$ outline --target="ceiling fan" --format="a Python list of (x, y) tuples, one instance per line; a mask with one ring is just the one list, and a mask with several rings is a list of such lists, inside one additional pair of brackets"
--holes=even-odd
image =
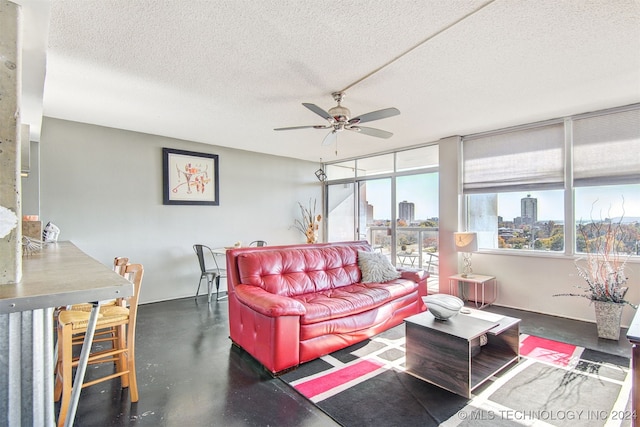
[(349, 109), (341, 105), (345, 92), (335, 92), (331, 94), (338, 105), (326, 111), (314, 104), (308, 103), (303, 103), (302, 105), (327, 120), (329, 124), (323, 125), (313, 125), (279, 128), (273, 129), (277, 131), (284, 130), (291, 130), (308, 128), (321, 129), (331, 129), (324, 139), (321, 145), (329, 145), (337, 140), (337, 133), (346, 130), (355, 131), (367, 135), (382, 138), (390, 138), (394, 133), (374, 128), (359, 125), (363, 123), (395, 116), (400, 114), (399, 110), (393, 107), (379, 110), (367, 113), (351, 118), (351, 113)]

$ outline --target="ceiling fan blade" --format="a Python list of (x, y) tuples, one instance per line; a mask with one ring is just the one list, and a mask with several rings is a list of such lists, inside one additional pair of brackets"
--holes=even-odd
[(333, 130), (325, 136), (321, 145), (324, 146), (333, 144), (337, 139), (337, 131)]
[(353, 118), (348, 121), (349, 124), (357, 124), (386, 118), (398, 115), (401, 113), (397, 108), (392, 107), (367, 113), (361, 115)]
[(393, 134), (393, 133), (375, 128), (358, 126), (353, 126), (349, 127), (346, 127), (347, 130), (356, 131), (356, 132), (371, 136), (382, 138), (390, 138)]
[(291, 127), (277, 128), (273, 129), (276, 131), (287, 130), (304, 129), (306, 128), (323, 129), (327, 129), (332, 127), (329, 125), (310, 125), (308, 126), (297, 126)]
[(302, 105), (325, 119), (330, 121), (330, 123), (334, 121), (333, 117), (326, 111), (314, 104), (308, 103), (303, 103)]

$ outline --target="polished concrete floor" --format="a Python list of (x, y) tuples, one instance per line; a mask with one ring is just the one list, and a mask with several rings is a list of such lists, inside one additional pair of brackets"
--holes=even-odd
[[(207, 305), (205, 296), (196, 300), (192, 298), (142, 305), (139, 310), (136, 349), (136, 356), (140, 399), (138, 403), (130, 404), (127, 390), (120, 390), (118, 379), (86, 388), (81, 394), (75, 426), (110, 426), (283, 426), (316, 427), (337, 425), (334, 421), (278, 379), (270, 376), (247, 354), (231, 345), (228, 335), (227, 302), (224, 300)], [(521, 332), (545, 337), (629, 357), (630, 349), (623, 330), (619, 342), (597, 339), (594, 324), (498, 307), (488, 307), (490, 311), (521, 318)], [(86, 374), (88, 379), (99, 369), (110, 368), (89, 368)]]

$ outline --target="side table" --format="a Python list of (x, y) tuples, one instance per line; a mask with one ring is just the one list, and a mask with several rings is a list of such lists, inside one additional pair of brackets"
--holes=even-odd
[[(449, 293), (461, 297), (455, 289), (454, 293), (454, 287), (457, 288), (455, 285), (462, 283), (463, 287), (465, 283), (470, 285), (473, 284), (474, 288), (475, 302), (476, 308), (481, 309), (492, 304), (497, 300), (498, 294), (498, 289), (496, 277), (476, 274), (472, 274), (465, 277), (461, 274), (457, 274), (449, 277)], [(486, 299), (485, 289), (487, 285), (492, 289), (492, 298), (489, 302)], [(478, 302), (478, 287), (480, 287), (480, 292), (481, 300)]]

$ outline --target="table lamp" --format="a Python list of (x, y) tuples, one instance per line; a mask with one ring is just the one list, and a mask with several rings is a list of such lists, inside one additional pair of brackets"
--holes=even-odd
[(464, 263), (463, 271), (461, 275), (463, 277), (472, 277), (471, 259), (472, 253), (478, 250), (477, 241), (477, 233), (473, 232), (454, 232), (454, 239), (456, 251), (463, 253), (463, 265)]

